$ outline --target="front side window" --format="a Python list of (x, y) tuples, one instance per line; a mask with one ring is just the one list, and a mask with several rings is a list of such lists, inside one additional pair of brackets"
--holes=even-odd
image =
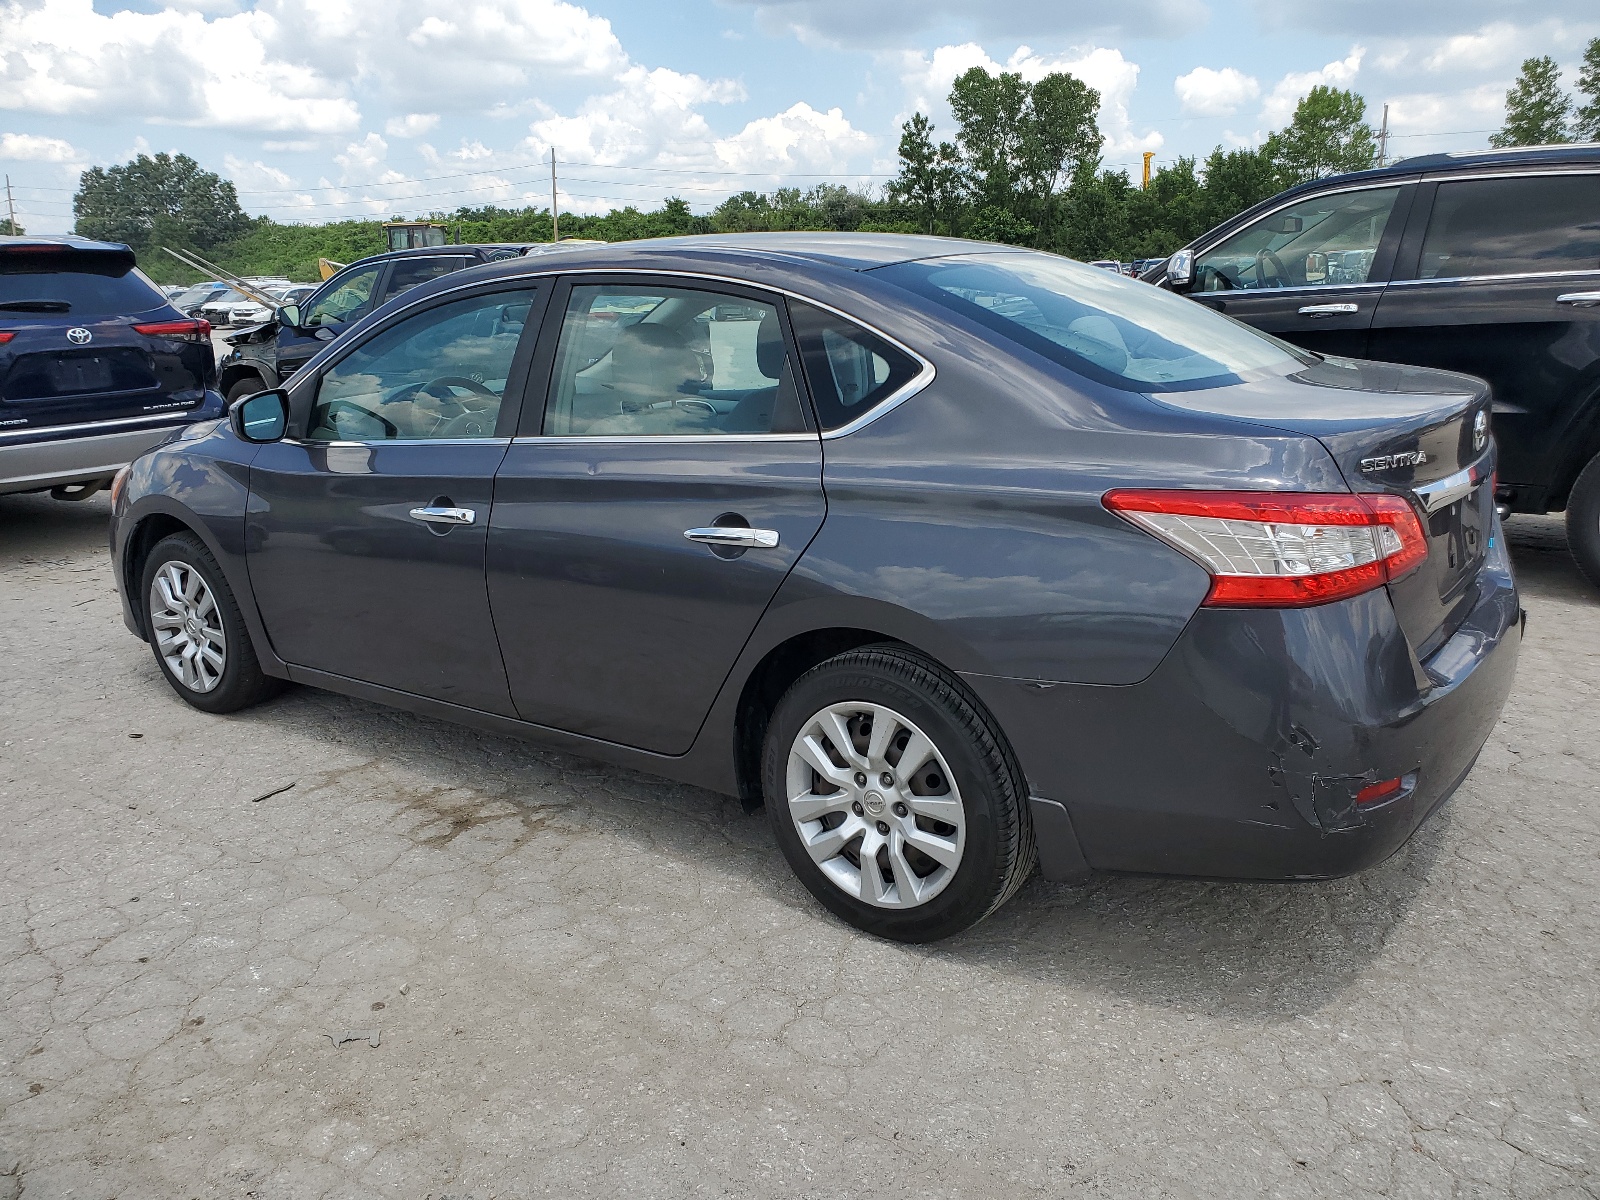
[(1168, 291), (1051, 254), (1019, 251), (965, 255), (898, 264), (874, 272), (1005, 336), (1012, 341), (1089, 378), (1127, 390), (1156, 391), (1226, 385), (1260, 373), (1289, 374), (1316, 360), (1305, 352)]
[(308, 439), (364, 441), (483, 438), (494, 437), (511, 366), (535, 296), (534, 290), (524, 289), (472, 297), (426, 310), (382, 331), (333, 364), (321, 377), (310, 420)]
[(463, 257), (415, 257), (395, 260), (381, 303), (420, 284), (464, 268), (471, 264), (471, 260)]
[(1600, 269), (1600, 175), (1575, 175), (1467, 180), (1439, 184), (1420, 256), (1419, 277), (1425, 279)]
[(565, 312), (543, 432), (544, 436), (692, 436), (804, 431), (805, 421), (776, 304), (690, 288), (581, 285), (573, 287)]
[(304, 318), (305, 327), (333, 326), (337, 327), (357, 320), (372, 309), (371, 298), (382, 264), (376, 264), (350, 272), (339, 279), (331, 289), (311, 304)]
[(1196, 290), (1204, 291), (1360, 284), (1369, 281), (1372, 265), (1400, 192), (1399, 186), (1346, 192), (1305, 199), (1265, 217), (1201, 255), (1196, 264)]

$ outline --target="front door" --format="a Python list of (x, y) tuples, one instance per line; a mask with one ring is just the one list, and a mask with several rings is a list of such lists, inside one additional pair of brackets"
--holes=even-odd
[(1360, 357), (1365, 355), (1367, 338), (1415, 185), (1341, 191), (1299, 200), (1260, 219), (1197, 255), (1195, 281), (1189, 297), (1240, 320), (1317, 352)]
[(376, 330), (295, 391), (297, 437), (263, 447), (252, 463), (245, 544), (253, 588), (273, 649), (292, 664), (501, 715), (514, 715), (488, 605), (483, 562), (494, 484), (517, 415), (502, 404), (504, 395), (521, 396), (528, 352), (523, 336), (538, 293), (525, 287), (495, 290), (434, 305)]
[(1492, 384), (1500, 488), (1513, 493), (1517, 508), (1543, 512), (1547, 485), (1592, 444), (1594, 415), (1590, 401), (1600, 383), (1600, 173), (1567, 173), (1440, 181), (1425, 222), (1417, 219), (1374, 322), (1369, 357), (1465, 372), (1487, 379)]
[(768, 295), (651, 280), (576, 283), (554, 299), (550, 324), (561, 323), (552, 363), (534, 374), (549, 381), (545, 411), (528, 413), (499, 473), (489, 544), (490, 596), (518, 715), (542, 725), (671, 755), (688, 751), (724, 680), (775, 592), (820, 526), (824, 513), (820, 444), (802, 402), (781, 303)]

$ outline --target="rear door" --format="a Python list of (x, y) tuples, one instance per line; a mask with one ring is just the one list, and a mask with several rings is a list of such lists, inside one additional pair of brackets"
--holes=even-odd
[(496, 481), (488, 560), (489, 592), (517, 713), (531, 722), (666, 754), (687, 752), (719, 689), (770, 600), (823, 521), (820, 441), (804, 409), (781, 300), (768, 294), (687, 279), (615, 276), (577, 280), (558, 289), (534, 374), (542, 406), (531, 401)]
[(1400, 183), (1338, 190), (1297, 200), (1266, 215), (1197, 255), (1195, 281), (1190, 298), (1314, 351), (1356, 357), (1366, 354), (1368, 331), (1388, 276), (1416, 185)]
[(1516, 493), (1517, 507), (1543, 511), (1548, 487), (1591, 445), (1596, 430), (1593, 397), (1600, 384), (1600, 172), (1570, 172), (1442, 178), (1426, 182), (1391, 284), (1380, 304), (1371, 335), (1369, 357), (1466, 372), (1488, 380), (1493, 388), (1495, 434), (1500, 449), (1499, 486)]

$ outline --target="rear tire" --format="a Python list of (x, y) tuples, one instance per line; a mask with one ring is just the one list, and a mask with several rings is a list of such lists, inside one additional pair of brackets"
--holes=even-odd
[(1566, 530), (1569, 550), (1581, 571), (1593, 585), (1600, 588), (1600, 454), (1586, 465), (1573, 484), (1566, 507)]
[(197, 709), (216, 714), (232, 712), (259, 703), (282, 690), (285, 682), (266, 675), (261, 669), (240, 611), (222, 572), (208, 548), (192, 532), (169, 535), (154, 546), (139, 572), (145, 633), (164, 678), (180, 697)]
[(977, 923), (1008, 900), (1032, 872), (1037, 857), (1022, 775), (1004, 738), (963, 683), (937, 664), (903, 647), (879, 644), (839, 654), (806, 672), (788, 689), (774, 710), (763, 746), (763, 789), (768, 814), (782, 852), (806, 888), (833, 913), (865, 932), (898, 941), (927, 942), (952, 935)]

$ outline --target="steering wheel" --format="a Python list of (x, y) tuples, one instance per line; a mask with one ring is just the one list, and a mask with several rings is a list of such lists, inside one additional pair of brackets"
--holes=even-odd
[[(1281, 258), (1274, 251), (1264, 248), (1256, 252), (1255, 259), (1255, 269), (1258, 286), (1285, 287), (1289, 282), (1289, 275)], [(1266, 268), (1270, 264), (1273, 270), (1273, 278), (1277, 281), (1269, 285), (1267, 281)]]
[(456, 399), (446, 391), (442, 392), (434, 389), (456, 387), (465, 389), (472, 393), (489, 397), (493, 399), (500, 399), (493, 391), (481, 383), (466, 377), (447, 376), (434, 379), (416, 389), (441, 399)]
[[(451, 413), (451, 420), (461, 412), (477, 411), (499, 402), (500, 397), (482, 384), (465, 377), (445, 376), (423, 383), (406, 386), (384, 400), (385, 405), (411, 401), (420, 395), (426, 395), (459, 411)], [(467, 399), (450, 392), (451, 387), (466, 389), (475, 403), (468, 404)]]
[(486, 438), (494, 436), (498, 417), (498, 410), (491, 411), (486, 407), (481, 409), (465, 411), (445, 421), (434, 430), (431, 436), (440, 439), (471, 438)]
[[(393, 439), (399, 436), (399, 427), (374, 411), (352, 401), (344, 399), (336, 399), (329, 402), (324, 409), (322, 418), (323, 424), (329, 424), (329, 419), (336, 410), (347, 409), (378, 423), (383, 429), (387, 438)], [(333, 429), (338, 427), (330, 425)]]

